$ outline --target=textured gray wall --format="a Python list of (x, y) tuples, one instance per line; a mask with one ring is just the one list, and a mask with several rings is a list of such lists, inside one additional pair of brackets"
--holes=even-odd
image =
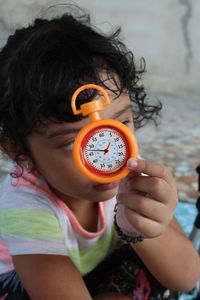
[[(91, 13), (93, 19), (97, 26), (106, 31), (111, 29), (112, 25), (121, 25), (123, 38), (127, 45), (133, 52), (138, 63), (141, 56), (145, 57), (147, 65), (147, 72), (145, 76), (144, 81), (149, 91), (155, 93), (168, 93), (176, 96), (187, 97), (191, 97), (199, 100), (200, 88), (199, 78), (200, 62), (200, 32), (199, 28), (200, 4), (200, 0), (97, 0), (77, 0), (76, 3), (80, 6), (88, 9)], [(4, 44), (8, 35), (13, 32), (15, 27), (20, 27), (31, 22), (32, 19), (43, 14), (50, 5), (61, 3), (70, 3), (67, 1), (49, 0), (0, 0), (0, 42), (1, 46)], [(53, 14), (57, 9), (47, 11)], [(64, 10), (62, 5), (60, 11)]]

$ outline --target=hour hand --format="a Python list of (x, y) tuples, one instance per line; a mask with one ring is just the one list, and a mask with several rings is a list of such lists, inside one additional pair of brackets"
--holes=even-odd
[(108, 150), (110, 146), (111, 143), (110, 142), (104, 151), (104, 155), (110, 151)]

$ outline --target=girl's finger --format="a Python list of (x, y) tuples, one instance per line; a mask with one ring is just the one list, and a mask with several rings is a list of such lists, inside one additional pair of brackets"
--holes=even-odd
[(135, 191), (138, 191), (152, 196), (149, 197), (160, 202), (168, 202), (169, 196), (171, 195), (172, 189), (170, 185), (164, 180), (160, 178), (147, 176), (141, 176), (143, 175), (139, 176), (135, 176), (134, 178), (129, 178), (128, 183), (127, 181), (127, 186), (129, 186), (129, 192), (131, 193), (135, 193)]
[(142, 215), (131, 209), (126, 207), (125, 210), (125, 214), (128, 220), (137, 231), (138, 232), (144, 237), (149, 238), (153, 238), (158, 236), (162, 234), (164, 231), (165, 226), (164, 226), (158, 222), (157, 222)]
[(154, 177), (158, 177), (163, 179), (169, 183), (170, 185), (173, 179), (172, 175), (170, 171), (167, 167), (162, 165), (158, 163), (151, 162), (146, 160), (131, 158), (127, 161), (127, 167), (134, 171), (134, 173), (141, 173)]
[[(145, 217), (153, 220), (160, 223), (163, 223), (171, 217), (170, 215), (170, 211), (166, 210), (166, 206), (162, 203), (150, 198), (148, 198), (140, 194), (136, 194), (132, 195), (128, 194), (120, 194), (118, 198), (118, 203), (125, 205), (128, 208)], [(134, 200), (133, 202), (133, 198), (134, 196)]]

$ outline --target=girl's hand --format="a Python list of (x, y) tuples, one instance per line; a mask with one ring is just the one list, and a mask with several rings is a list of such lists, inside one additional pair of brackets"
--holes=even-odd
[[(146, 238), (152, 238), (157, 237), (163, 234), (166, 228), (172, 219), (174, 210), (178, 201), (176, 186), (175, 182), (170, 171), (167, 167), (157, 163), (153, 163), (146, 160), (138, 159), (129, 159), (127, 163), (128, 167), (133, 170), (126, 178), (121, 181), (117, 198), (118, 205), (117, 216), (117, 223), (124, 233), (130, 236), (136, 236), (140, 235)], [(144, 174), (149, 176), (141, 175)]]

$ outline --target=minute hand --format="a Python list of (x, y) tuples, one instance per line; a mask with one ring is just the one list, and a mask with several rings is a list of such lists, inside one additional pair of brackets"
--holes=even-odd
[(90, 151), (99, 151), (97, 152), (101, 151), (99, 152), (105, 152), (107, 150), (87, 150)]

